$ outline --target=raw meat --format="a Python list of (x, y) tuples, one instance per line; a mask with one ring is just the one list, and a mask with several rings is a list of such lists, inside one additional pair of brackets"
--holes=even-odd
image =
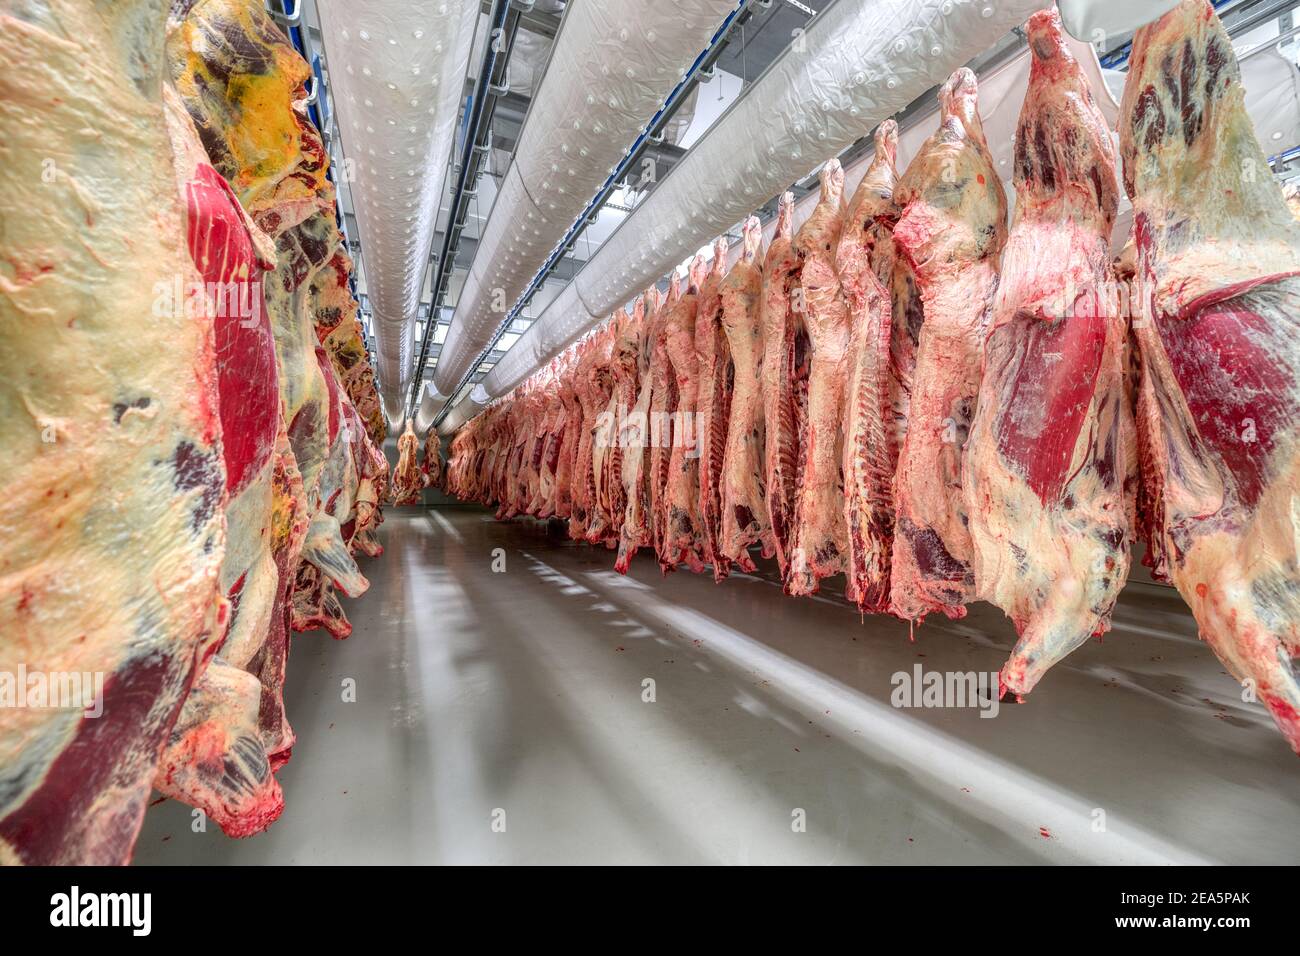
[(802, 291), (798, 285), (802, 262), (793, 244), (793, 193), (784, 193), (779, 200), (776, 227), (764, 262), (762, 292), (762, 321), (764, 348), (762, 368), (765, 432), (764, 470), (767, 508), (779, 568), (783, 581), (787, 579), (795, 538), (801, 440), (804, 431), (809, 346), (802, 313)]
[(419, 504), (423, 485), (418, 463), (419, 439), (414, 430), (412, 421), (407, 418), (403, 433), (397, 440), (399, 459), (393, 474), (393, 503), (398, 506)]
[(703, 257), (697, 255), (690, 265), (688, 289), (670, 309), (665, 322), (664, 345), (675, 387), (676, 402), (672, 407), (672, 438), (665, 493), (658, 518), (665, 525), (663, 550), (659, 557), (665, 572), (684, 562), (692, 572), (702, 572), (704, 565), (704, 548), (699, 509), (699, 471), (701, 450), (698, 417), (700, 374), (695, 342), (695, 327), (705, 273)]
[(597, 330), (581, 347), (575, 389), (581, 413), (581, 423), (573, 482), (573, 513), (570, 519), (569, 536), (575, 540), (598, 540), (603, 536), (606, 520), (598, 500), (596, 470), (598, 466), (595, 444), (597, 419), (608, 403), (613, 384), (609, 368), (612, 358), (612, 340), (606, 328)]
[(658, 319), (659, 297), (657, 290), (651, 286), (636, 303), (632, 328), (636, 331), (635, 354), (631, 352), (633, 342), (625, 341), (620, 351), (620, 361), (624, 366), (624, 375), (633, 378), (630, 363), (635, 360), (635, 403), (624, 421), (619, 440), (623, 450), (622, 478), (624, 491), (625, 511), (615, 568), (619, 573), (626, 574), (632, 558), (638, 549), (653, 544), (650, 524), (652, 512), (649, 493), (648, 470), (649, 415), (652, 389), (650, 371), (652, 351), (652, 334)]
[(317, 337), (329, 356), (333, 369), (348, 398), (359, 414), (370, 440), (381, 447), (387, 435), (387, 425), (374, 380), (374, 374), (368, 358), (359, 315), (359, 305), (352, 289), (353, 264), (340, 243), (326, 267), (317, 276), (312, 288), (313, 299), (311, 306)]
[(876, 129), (874, 157), (849, 206), (836, 260), (852, 333), (849, 355), (850, 374), (845, 406), (843, 462), (845, 524), (847, 529), (846, 596), (865, 612), (886, 613), (890, 607), (890, 571), (893, 543), (894, 513), (893, 482), (897, 463), (900, 421), (905, 421), (905, 390), (893, 357), (893, 339), (905, 334), (892, 325), (890, 286), (894, 280), (896, 260), (891, 230), (899, 212), (892, 196), (898, 180), (894, 167), (897, 144), (897, 125), (890, 119)]
[(713, 566), (715, 582), (727, 577), (729, 562), (719, 552), (719, 538), (721, 530), (720, 505), (720, 481), (725, 450), (734, 376), (729, 344), (723, 326), (720, 288), (724, 278), (728, 245), (724, 236), (714, 242), (712, 267), (700, 288), (695, 329), (695, 343), (699, 372), (697, 428), (699, 481), (699, 528), (704, 562)]
[(426, 437), (420, 466), (423, 477), (424, 487), (441, 490), (443, 475), (443, 465), (440, 452), (440, 437), (436, 429), (431, 428)]
[(271, 771), (270, 754), (286, 750), (294, 740), (282, 719), (260, 733), (259, 716), (262, 684), (244, 668), (269, 634), (279, 586), (279, 573), (267, 527), (272, 513), (277, 439), (281, 426), (274, 344), (263, 309), (261, 277), (274, 263), (274, 244), (249, 221), (225, 181), (210, 164), (190, 118), (172, 87), (163, 85), (164, 103), (177, 177), (185, 203), (186, 233), (190, 254), (209, 290), (216, 290), (214, 325), (223, 456), (226, 468), (226, 549), (221, 568), (221, 586), (231, 605), (230, 621), (221, 649), (195, 681), (161, 755), (155, 787), (164, 794), (200, 808), (230, 836), (244, 836), (264, 830), (283, 810), (283, 795)]
[[(221, 173), (258, 226), (276, 241), (277, 268), (265, 285), (266, 307), (275, 341), (281, 404), (297, 478), (278, 485), (283, 490), (301, 488), (300, 500), (275, 502), (276, 514), (303, 514), (308, 524), (301, 555), (289, 554), (283, 568), (291, 587), (299, 577), (299, 561), (310, 561), (349, 594), (365, 582), (340, 535), (338, 516), (331, 514), (322, 483), (327, 462), (337, 457), (341, 431), (335, 388), (325, 374), (330, 361), (320, 361), (317, 316), (328, 327), (339, 300), (339, 245), (333, 187), (328, 178), (328, 159), (321, 138), (306, 116), (306, 83), (312, 72), (262, 6), (250, 0), (176, 0), (168, 37), (168, 56), (173, 81), (194, 122), (213, 166)], [(273, 613), (273, 631), (282, 612), (295, 621), (288, 604)], [(270, 666), (271, 673), (283, 673), (283, 661)], [(268, 640), (272, 648), (281, 644), (274, 632)]]
[(1143, 429), (1142, 472), (1160, 512), (1149, 517), (1158, 561), (1191, 607), (1203, 636), (1226, 666), (1269, 711), (1293, 748), (1300, 752), (1300, 693), (1293, 662), (1300, 649), (1300, 573), (1297, 569), (1297, 516), (1300, 512), (1300, 345), (1300, 232), (1272, 175), (1246, 112), (1236, 56), (1221, 23), (1206, 0), (1186, 0), (1158, 21), (1136, 32), (1119, 122), (1126, 189), (1133, 202), (1138, 263), (1135, 281), (1147, 320), (1135, 323), (1143, 376), (1140, 416), (1155, 426)]
[(974, 74), (962, 67), (940, 89), (941, 126), (926, 142), (900, 181), (895, 197), (904, 212), (893, 232), (897, 253), (906, 259), (919, 288), (924, 310), (906, 428), (895, 480), (896, 517), (891, 572), (891, 602), (894, 614), (913, 621), (935, 611), (959, 619), (973, 595), (972, 548), (961, 484), (962, 453), (980, 383), (982, 345), (998, 275), (998, 261), (1006, 236), (1006, 199), (983, 133), (977, 107), (977, 86)]
[[(169, 298), (170, 289), (203, 287), (187, 247), (185, 216), (164, 115), (164, 8), (155, 0), (123, 0), (109, 5), (60, 0), (39, 3), (0, 2), (0, 418), (0, 668), (0, 694), (12, 698), (0, 710), (0, 863), (116, 865), (128, 863), (164, 745), (194, 678), (221, 643), (230, 610), (219, 585), (225, 542), (226, 471), (222, 453), (213, 317), (205, 305)], [(62, 676), (87, 675), (82, 695), (43, 699), (26, 696), (38, 674), (63, 691)], [(29, 686), (13, 686), (22, 666), (28, 670)]]
[(842, 436), (843, 398), (848, 382), (849, 313), (842, 293), (835, 260), (844, 220), (843, 197), (844, 173), (837, 159), (830, 159), (821, 171), (821, 194), (817, 206), (797, 234), (793, 246), (802, 263), (800, 278), (804, 321), (810, 346), (805, 425), (801, 438), (795, 540), (786, 581), (787, 594), (815, 595), (821, 579), (843, 572), (848, 551), (842, 468)]
[(650, 508), (649, 522), (654, 548), (662, 568), (666, 562), (666, 505), (673, 432), (672, 414), (677, 405), (677, 388), (666, 346), (668, 319), (680, 299), (680, 278), (675, 271), (670, 278), (666, 299), (658, 310), (651, 334), (651, 362), (650, 366), (651, 388), (649, 434), (649, 473), (648, 477)]
[(609, 318), (601, 334), (599, 379), (601, 395), (608, 395), (603, 408), (598, 411), (593, 423), (593, 513), (587, 536), (588, 543), (615, 547), (622, 526), (621, 479), (621, 455), (617, 443), (618, 402), (625, 397), (619, 392), (615, 348), (629, 318), (621, 311)]
[(1108, 631), (1111, 611), (1127, 578), (1131, 537), (1126, 500), (1133, 492), (1133, 422), (1125, 385), (1126, 318), (1120, 314), (1111, 271), (1110, 240), (1118, 199), (1114, 149), (1108, 126), (1062, 33), (1058, 12), (1051, 8), (1033, 15), (1026, 26), (1032, 59), (1028, 90), (1020, 114), (1015, 153), (1015, 217), (1003, 254), (1001, 274), (984, 353), (984, 374), (962, 466), (977, 596), (1005, 610), (1021, 636), (1001, 674), (1002, 688), (1018, 695), (1030, 691), (1046, 670), (1093, 636)]
[(733, 378), (729, 420), (719, 483), (719, 508), (721, 516), (718, 547), (720, 557), (748, 572), (756, 569), (748, 550), (751, 545), (760, 544), (764, 558), (774, 556), (775, 548), (765, 500), (763, 459), (765, 444), (764, 407), (761, 380), (763, 354), (762, 299), (762, 273), (758, 263), (762, 241), (762, 227), (757, 217), (750, 216), (743, 225), (743, 253), (721, 284), (722, 324), (732, 361)]

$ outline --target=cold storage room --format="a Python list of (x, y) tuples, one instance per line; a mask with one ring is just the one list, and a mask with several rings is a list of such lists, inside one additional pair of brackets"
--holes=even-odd
[(1300, 451), (1300, 50), (1299, 0), (675, 0), (0, 0), (0, 863), (40, 865), (465, 864), (1292, 864), (1300, 860)]

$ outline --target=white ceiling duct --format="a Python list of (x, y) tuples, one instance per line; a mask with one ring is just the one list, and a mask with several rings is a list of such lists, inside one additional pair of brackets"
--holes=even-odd
[(318, 7), (331, 87), (362, 246), (364, 277), (372, 309), (378, 374), (382, 396), (390, 415), (402, 415), (413, 361), (415, 315), (434, 235), (480, 0), (319, 0)]
[(1178, 4), (1178, 0), (1057, 0), (1064, 27), (1069, 34), (1078, 39), (1088, 42), (1104, 43), (1108, 35), (1115, 36), (1132, 31), (1145, 24), (1156, 20)]
[(486, 407), (486, 403), (481, 404), (475, 401), (472, 395), (466, 397), (453, 408), (438, 426), (437, 430), (440, 435), (445, 437), (453, 434), (461, 427), (477, 415)]
[(425, 435), (433, 423), (434, 419), (445, 403), (448, 397), (437, 393), (430, 383), (426, 382), (422, 390), (414, 419), (416, 432), (421, 435)]
[(439, 392), (453, 393), (477, 356), (488, 346), (498, 326), (638, 135), (725, 19), (738, 5), (738, 0), (679, 0), (673, 3), (647, 3), (643, 0), (574, 0), (568, 6), (551, 54), (551, 60), (521, 130), (513, 162), (501, 184), (432, 378)]
[(839, 152), (994, 43), (1048, 3), (1043, 0), (842, 0), (822, 13), (718, 121), (598, 251), (570, 284), (573, 294), (560, 294), (482, 382), (492, 397), (503, 395), (587, 330), (678, 263), (820, 163)]

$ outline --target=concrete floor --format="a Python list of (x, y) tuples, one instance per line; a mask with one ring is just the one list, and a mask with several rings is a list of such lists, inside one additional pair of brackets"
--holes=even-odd
[[(929, 621), (909, 641), (906, 623), (860, 616), (836, 596), (794, 600), (781, 595), (772, 567), (722, 583), (681, 572), (662, 579), (651, 557), (640, 556), (627, 579), (612, 572), (613, 553), (574, 545), (535, 521), (499, 523), (477, 508), (390, 509), (380, 533), (387, 554), (363, 565), (373, 587), (347, 608), (356, 630), (344, 643), (318, 633), (295, 636), (286, 705), (299, 742), (280, 776), (288, 807), (267, 833), (237, 842), (218, 832), (191, 833), (189, 808), (170, 801), (150, 809), (137, 849), (137, 863), (1200, 863), (1297, 863), (1300, 859), (1300, 765), (1259, 704), (1242, 704), (1238, 687), (1195, 635), (1194, 623), (1174, 591), (1131, 583), (1115, 614), (1115, 629), (1053, 669), (1023, 705), (1004, 704), (992, 720), (972, 708), (898, 709), (890, 706), (891, 674), (914, 669), (996, 671), (1013, 642), (1013, 629), (996, 609), (979, 604), (963, 622)], [(342, 681), (355, 679), (356, 703), (342, 701)], [(504, 574), (491, 570), (497, 548), (506, 557)], [(654, 702), (643, 700), (645, 679), (654, 680)]]

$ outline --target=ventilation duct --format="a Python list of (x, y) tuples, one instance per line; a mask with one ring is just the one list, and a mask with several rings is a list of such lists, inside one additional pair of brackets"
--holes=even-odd
[[(487, 405), (486, 397), (480, 391), (478, 394), (472, 393), (457, 404), (437, 427), (439, 434), (444, 437), (452, 435), (463, 425), (480, 413)], [(484, 400), (478, 402), (476, 398)]]
[(403, 414), (413, 360), (415, 315), (432, 246), (480, 0), (349, 0), (318, 4), (330, 81), (363, 251), (364, 278), (373, 313), (373, 326), (380, 391), (390, 417)]
[(482, 382), (490, 397), (502, 396), (587, 330), (684, 259), (827, 158), (839, 152), (989, 47), (1048, 3), (1035, 0), (841, 0), (810, 23), (805, 33), (744, 93), (618, 229)]
[(727, 16), (739, 6), (736, 0), (680, 0), (674, 3), (647, 3), (643, 0), (580, 0), (567, 9), (550, 56), (557, 68), (546, 71), (519, 136), (514, 160), (503, 179), (434, 372), (433, 383), (440, 392), (453, 393), (479, 354), (489, 345), (496, 329), (647, 122), (656, 112)]
[(434, 419), (445, 403), (448, 397), (437, 393), (430, 383), (426, 382), (422, 391), (414, 420), (416, 432), (421, 435), (425, 435), (433, 423)]

